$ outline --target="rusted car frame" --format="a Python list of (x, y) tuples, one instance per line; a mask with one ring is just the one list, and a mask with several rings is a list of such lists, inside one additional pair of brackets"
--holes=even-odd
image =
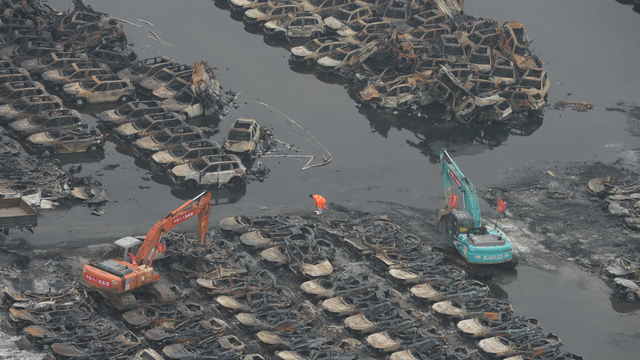
[(132, 83), (136, 84), (143, 79), (154, 75), (163, 68), (179, 64), (174, 59), (164, 56), (162, 56), (140, 60), (137, 64), (122, 70), (117, 74), (124, 78), (128, 78)]
[(106, 141), (105, 137), (96, 129), (86, 130), (88, 129), (76, 129), (72, 130), (54, 130), (32, 135), (26, 141), (27, 146), (35, 152), (42, 154), (44, 156), (49, 156), (55, 154), (77, 153), (90, 152), (103, 148)]

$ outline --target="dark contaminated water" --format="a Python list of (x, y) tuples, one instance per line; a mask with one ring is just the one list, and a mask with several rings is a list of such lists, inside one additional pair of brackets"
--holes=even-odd
[[(633, 107), (640, 91), (638, 70), (640, 21), (632, 7), (614, 1), (580, 0), (466, 0), (465, 10), (474, 16), (495, 18), (498, 22), (519, 21), (524, 24), (536, 50), (541, 55), (551, 80), (550, 100), (585, 101), (597, 106), (587, 113), (546, 109), (542, 116), (531, 117), (515, 130), (480, 127), (453, 129), (440, 124), (436, 115), (426, 119), (409, 118), (358, 106), (336, 80), (315, 77), (311, 68), (289, 68), (289, 44), (269, 45), (253, 29), (232, 18), (224, 3), (205, 0), (95, 0), (86, 2), (99, 11), (143, 26), (125, 25), (127, 36), (142, 59), (165, 54), (185, 64), (205, 60), (214, 66), (224, 88), (240, 92), (240, 108), (231, 111), (219, 124), (221, 132), (212, 139), (221, 142), (235, 117), (250, 117), (272, 130), (276, 138), (301, 147), (301, 154), (322, 156), (300, 132), (268, 108), (251, 101), (258, 99), (285, 113), (315, 136), (334, 156), (328, 166), (301, 171), (306, 159), (268, 158), (260, 159), (272, 171), (263, 183), (253, 182), (239, 191), (213, 189), (217, 205), (212, 207), (212, 225), (220, 218), (234, 214), (258, 215), (280, 209), (312, 207), (308, 194), (323, 194), (329, 203), (384, 213), (387, 203), (431, 209), (441, 206), (442, 184), (438, 165), (430, 161), (441, 147), (447, 147), (466, 174), (479, 187), (499, 179), (499, 171), (546, 159), (570, 161), (634, 159), (639, 139), (628, 130), (634, 125), (624, 113), (607, 111), (606, 107)], [(501, 285), (520, 314), (538, 317), (548, 331), (557, 332), (565, 342), (565, 347), (590, 359), (635, 358), (640, 351), (640, 323), (637, 312), (625, 312), (623, 304), (609, 298), (609, 293), (600, 280), (568, 267), (553, 273), (522, 267), (510, 283)], [(194, 194), (174, 190), (162, 180), (150, 179), (147, 163), (133, 157), (128, 147), (109, 141), (103, 154), (60, 156), (63, 164), (83, 163), (82, 173), (100, 181), (111, 197), (103, 217), (92, 216), (86, 206), (43, 212), (37, 233), (17, 237), (36, 245), (70, 242), (110, 241), (121, 236), (144, 233), (159, 219)], [(148, 38), (146, 26), (174, 47), (163, 46)], [(49, 4), (61, 10), (70, 5), (70, 0), (49, 0)], [(87, 108), (86, 121), (95, 126), (95, 118), (88, 114), (112, 107)], [(218, 119), (194, 119), (199, 123), (217, 123)], [(180, 229), (193, 230), (193, 224), (185, 222)], [(138, 20), (153, 22), (153, 27)]]

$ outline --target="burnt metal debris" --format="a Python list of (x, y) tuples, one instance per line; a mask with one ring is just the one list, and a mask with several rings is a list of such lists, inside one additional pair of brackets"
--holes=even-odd
[(250, 26), (263, 26), (265, 36), (270, 42), (283, 39), (314, 38), (306, 44), (292, 48), (290, 60), (292, 66), (315, 65), (317, 76), (337, 76), (347, 82), (360, 103), (391, 111), (400, 111), (421, 116), (431, 104), (440, 103), (445, 107), (444, 119), (464, 123), (502, 123), (514, 113), (541, 111), (546, 101), (550, 83), (542, 61), (535, 53), (523, 25), (518, 22), (506, 22), (501, 25), (494, 19), (474, 17), (463, 13), (464, 1), (446, 1), (432, 0), (410, 1), (396, 0), (360, 1), (320, 0), (280, 2), (252, 2), (230, 0), (231, 12), (244, 12), (243, 21)]
[[(32, 346), (48, 350), (61, 359), (85, 358), (100, 359), (330, 359), (438, 359), (457, 360), (484, 359), (491, 355), (521, 359), (583, 359), (578, 355), (560, 351), (561, 340), (553, 334), (545, 335), (537, 319), (517, 316), (507, 301), (495, 299), (481, 282), (467, 279), (464, 271), (445, 263), (442, 254), (430, 252), (417, 238), (383, 216), (358, 219), (333, 219), (321, 222), (312, 217), (275, 215), (252, 218), (241, 216), (220, 220), (220, 230), (208, 233), (206, 245), (197, 245), (194, 234), (169, 232), (165, 234), (166, 258), (159, 263), (173, 283), (170, 288), (176, 297), (176, 304), (161, 306), (154, 297), (140, 296), (135, 310), (119, 311), (106, 303), (90, 288), (75, 284), (62, 290), (41, 293), (4, 291), (2, 303), (8, 309), (10, 329), (25, 335)], [(261, 251), (280, 246), (290, 271), (284, 271), (261, 257)], [(332, 272), (320, 275), (304, 270), (303, 265), (321, 262), (331, 259)], [(427, 285), (443, 296), (425, 297), (411, 287)], [(619, 274), (621, 265), (628, 274), (636, 274), (626, 261), (609, 270)], [(363, 239), (359, 243), (343, 239)], [(377, 257), (385, 253), (384, 262)]]
[[(63, 179), (69, 175), (54, 174), (55, 165), (41, 166), (41, 174), (20, 177), (24, 172), (19, 169), (35, 166), (23, 164), (26, 160), (10, 159), (14, 155), (24, 153), (23, 145), (29, 153), (41, 157), (73, 153), (101, 153), (107, 138), (99, 131), (90, 128), (77, 111), (65, 106), (80, 107), (89, 104), (120, 103), (121, 107), (97, 114), (100, 128), (108, 135), (115, 132), (117, 141), (137, 144), (145, 137), (157, 139), (164, 145), (150, 150), (152, 154), (158, 150), (170, 150), (167, 141), (173, 146), (186, 142), (205, 141), (219, 130), (215, 126), (191, 127), (186, 131), (188, 119), (198, 116), (220, 114), (235, 98), (235, 93), (227, 91), (228, 100), (223, 99), (222, 88), (214, 72), (215, 68), (203, 61), (192, 64), (180, 64), (175, 60), (164, 56), (141, 60), (128, 42), (120, 19), (110, 18), (107, 14), (96, 11), (79, 0), (74, 0), (71, 8), (61, 12), (39, 1), (7, 1), (0, 5), (4, 15), (0, 28), (0, 32), (6, 34), (0, 44), (0, 102), (0, 122), (17, 142), (5, 137), (0, 146), (0, 154), (3, 168), (14, 167), (14, 172), (4, 174), (2, 181), (3, 195), (10, 196), (41, 194), (46, 208), (64, 197), (82, 199), (92, 198), (90, 192), (74, 191)], [(233, 168), (229, 174), (238, 173), (229, 179), (233, 185), (241, 185), (245, 180), (244, 169)], [(210, 155), (219, 155), (225, 152), (203, 152), (194, 157), (194, 152), (179, 160), (184, 163)], [(155, 99), (151, 101), (135, 101), (145, 91)], [(159, 172), (164, 177), (173, 168), (165, 165)], [(254, 173), (262, 180), (267, 176), (263, 169)], [(144, 154), (148, 147), (142, 147), (138, 154)], [(255, 149), (251, 149), (252, 155), (260, 154)], [(40, 206), (40, 196), (34, 202)], [(167, 132), (172, 136), (165, 140)]]

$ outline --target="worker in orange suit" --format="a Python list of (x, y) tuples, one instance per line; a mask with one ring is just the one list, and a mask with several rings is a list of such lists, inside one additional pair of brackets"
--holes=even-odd
[(311, 197), (315, 202), (316, 208), (317, 206), (316, 214), (320, 214), (322, 213), (322, 209), (327, 209), (326, 205), (325, 207), (326, 199), (320, 195), (310, 195), (310, 199)]

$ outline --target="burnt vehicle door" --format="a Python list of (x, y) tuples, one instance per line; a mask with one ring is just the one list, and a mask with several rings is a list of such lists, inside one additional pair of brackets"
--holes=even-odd
[(215, 162), (211, 164), (204, 169), (199, 173), (199, 184), (218, 184), (219, 180), (220, 167), (220, 163)]
[(66, 153), (72, 153), (76, 152), (76, 135), (68, 134), (55, 141), (54, 152), (59, 154)]
[(295, 19), (289, 23), (286, 27), (288, 31), (287, 30), (287, 35), (289, 36), (296, 37), (300, 37), (304, 36), (304, 19), (300, 18), (299, 19)]

